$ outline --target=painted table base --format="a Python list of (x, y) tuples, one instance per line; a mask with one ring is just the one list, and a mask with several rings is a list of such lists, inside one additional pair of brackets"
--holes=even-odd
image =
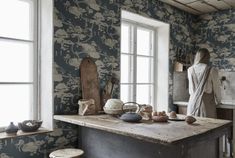
[[(232, 126), (231, 121), (218, 119), (202, 118), (196, 117), (197, 120), (194, 124), (190, 125), (183, 121), (169, 121), (166, 123), (157, 123), (150, 121), (142, 121), (139, 123), (130, 123), (124, 122), (118, 118), (107, 115), (93, 115), (89, 116), (67, 115), (55, 115), (54, 119), (78, 125), (80, 127), (79, 134), (80, 139), (79, 144), (80, 148), (85, 151), (85, 157), (88, 158), (222, 158), (220, 142), (222, 136), (231, 134)], [(183, 115), (179, 115), (177, 116), (186, 117)]]
[(84, 158), (219, 158), (218, 139), (214, 139), (197, 142), (180, 143), (175, 145), (168, 145), (170, 146), (160, 144), (147, 142), (142, 140), (140, 140), (126, 136), (124, 136), (90, 128), (80, 127), (79, 134), (79, 148), (83, 149), (85, 153)]

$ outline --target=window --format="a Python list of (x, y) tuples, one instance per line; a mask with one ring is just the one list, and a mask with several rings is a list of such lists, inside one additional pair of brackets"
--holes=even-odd
[(11, 122), (17, 123), (23, 120), (30, 119), (37, 119), (38, 96), (39, 83), (38, 78), (38, 51), (37, 22), (37, 0), (0, 0), (0, 17), (1, 21), (0, 30), (0, 127), (6, 126)]
[(137, 102), (137, 103), (154, 105), (155, 101), (154, 100), (155, 84), (154, 80), (155, 80), (155, 66), (156, 59), (155, 61), (156, 56), (154, 50), (154, 46), (155, 36), (156, 32), (154, 27), (147, 26), (140, 24), (128, 21), (122, 21), (121, 30), (121, 98), (124, 102), (131, 101)]
[(166, 23), (130, 12), (123, 10), (121, 12), (122, 21), (121, 34), (121, 99), (124, 101), (135, 101), (139, 103), (149, 104), (153, 105), (154, 110), (163, 111), (163, 110), (168, 111), (169, 95), (169, 63), (170, 25)]

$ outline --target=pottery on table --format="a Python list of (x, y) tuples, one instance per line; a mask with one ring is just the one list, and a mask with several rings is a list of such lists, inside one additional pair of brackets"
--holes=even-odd
[(18, 123), (18, 125), (19, 129), (23, 131), (24, 132), (34, 132), (38, 130), (41, 126), (42, 122), (41, 120), (26, 120), (20, 123)]
[(123, 102), (119, 99), (108, 99), (103, 108), (105, 113), (107, 114), (114, 115), (122, 114), (123, 112)]
[(131, 106), (135, 105), (137, 108), (135, 112), (132, 111), (124, 113), (120, 118), (122, 120), (126, 122), (130, 122), (135, 123), (140, 122), (142, 120), (142, 116), (139, 114), (138, 114), (140, 110), (140, 105), (134, 102), (128, 102), (123, 104), (123, 108), (124, 110), (125, 106)]
[(18, 131), (18, 127), (16, 125), (15, 126), (13, 122), (10, 122), (10, 124), (5, 130), (6, 133), (12, 135), (16, 135), (17, 131)]

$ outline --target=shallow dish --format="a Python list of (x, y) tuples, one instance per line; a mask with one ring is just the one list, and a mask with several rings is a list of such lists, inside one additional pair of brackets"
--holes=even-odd
[(34, 132), (38, 130), (41, 126), (42, 122), (41, 120), (26, 120), (20, 123), (18, 123), (18, 125), (19, 129), (23, 131), (24, 132)]
[(178, 118), (180, 117), (173, 118), (169, 117), (168, 120), (173, 121), (185, 121), (185, 118)]

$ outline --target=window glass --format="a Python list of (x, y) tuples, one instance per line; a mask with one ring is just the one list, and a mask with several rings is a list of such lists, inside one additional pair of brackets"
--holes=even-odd
[(1, 73), (0, 82), (33, 82), (33, 47), (32, 43), (23, 42), (8, 40), (1, 40), (0, 38), (0, 71)]
[(123, 24), (121, 26), (121, 31), (122, 29), (121, 34), (121, 49), (122, 53), (130, 53), (130, 26)]
[(33, 99), (32, 101), (33, 95), (33, 86), (31, 85), (8, 85), (10, 84), (4, 85), (0, 84), (0, 97), (1, 95), (0, 104), (0, 127), (9, 125), (10, 122), (15, 122), (16, 124), (21, 121), (24, 120), (30, 119), (31, 109), (30, 107), (33, 105)]
[(133, 68), (130, 66), (133, 65), (133, 55), (129, 55), (123, 54), (121, 56), (121, 71), (122, 69), (121, 74), (121, 83), (133, 83)]
[(153, 86), (151, 85), (137, 85), (137, 91), (136, 98), (136, 102), (142, 104), (148, 104), (153, 105), (153, 100), (152, 102), (153, 95), (152, 97), (153, 93)]
[(150, 57), (145, 57), (137, 56), (137, 83), (151, 83), (153, 82), (152, 75), (153, 77), (153, 72), (151, 71), (152, 69), (153, 59)]
[(121, 90), (121, 97), (120, 97), (123, 102), (129, 102), (133, 101), (133, 85), (131, 84), (126, 85), (126, 83), (124, 86), (122, 83), (120, 88)]
[(9, 125), (10, 122), (18, 123), (18, 122), (29, 119), (33, 119), (35, 114), (35, 110), (37, 101), (37, 77), (38, 79), (37, 71), (38, 73), (36, 60), (37, 56), (37, 42), (34, 38), (34, 36), (37, 32), (37, 16), (35, 15), (36, 11), (35, 9), (36, 4), (36, 0), (0, 0), (0, 18), (1, 22), (0, 27), (0, 91), (1, 100), (0, 98), (0, 127)]
[(33, 10), (33, 4), (32, 0), (0, 0), (0, 18), (1, 22), (0, 27), (0, 36), (4, 37), (15, 38), (19, 39), (32, 40), (33, 38), (33, 15), (34, 17)]
[[(154, 101), (154, 72), (155, 72), (154, 68), (154, 56), (153, 52), (151, 48), (153, 44), (153, 39), (154, 29), (150, 29), (141, 25), (130, 22), (130, 23), (125, 21), (121, 28), (121, 34), (122, 36), (121, 41), (122, 45), (121, 50), (121, 99), (125, 102), (132, 101), (143, 104), (148, 104), (153, 105)], [(128, 54), (130, 47), (133, 50), (132, 55)], [(130, 32), (131, 29), (131, 34)]]
[(151, 38), (150, 34), (150, 30), (145, 29), (140, 27), (138, 27), (137, 30), (137, 54), (139, 55), (143, 55), (152, 56), (151, 50), (150, 48), (152, 47), (150, 47), (152, 43), (151, 44), (150, 38)]

